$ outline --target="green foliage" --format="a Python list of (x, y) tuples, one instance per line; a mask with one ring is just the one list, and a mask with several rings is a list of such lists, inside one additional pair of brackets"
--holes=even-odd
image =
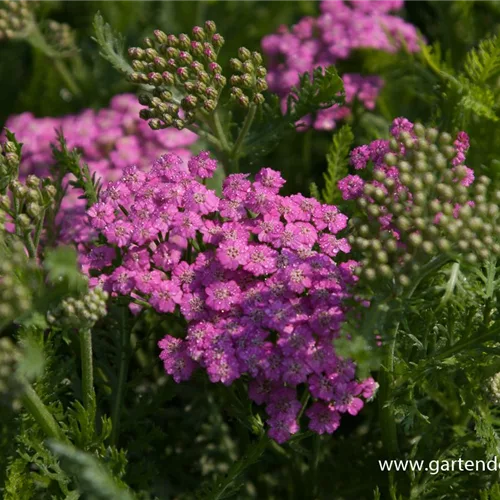
[(338, 132), (334, 134), (331, 145), (326, 157), (327, 161), (327, 171), (323, 174), (325, 185), (322, 191), (322, 198), (326, 203), (333, 204), (338, 202), (341, 198), (337, 185), (338, 181), (347, 175), (347, 169), (350, 152), (354, 138), (352, 131), (349, 125), (344, 125)]
[(73, 247), (59, 247), (48, 252), (44, 261), (44, 266), (49, 280), (53, 285), (57, 285), (61, 283), (67, 283), (67, 286), (72, 290), (79, 291), (85, 283), (85, 281), (77, 265), (77, 253)]
[(329, 66), (325, 68), (318, 67), (310, 74), (306, 72), (300, 76), (300, 82), (297, 87), (293, 87), (287, 99), (287, 104), (286, 117), (288, 117), (289, 122), (294, 123), (310, 113), (331, 107), (335, 104), (342, 104), (344, 101), (343, 84), (342, 80), (339, 76), (335, 66)]
[(58, 146), (52, 145), (53, 156), (56, 163), (54, 168), (60, 169), (61, 173), (71, 173), (77, 178), (69, 183), (75, 188), (83, 190), (83, 195), (79, 198), (85, 198), (89, 207), (97, 202), (101, 188), (101, 182), (95, 171), (92, 175), (87, 164), (82, 162), (80, 153), (75, 149), (69, 152), (62, 130), (58, 130)]
[(201, 491), (197, 492), (196, 497), (201, 500), (221, 500), (234, 497), (239, 491), (243, 485), (240, 477), (245, 470), (259, 460), (269, 443), (269, 440), (263, 433), (255, 442), (251, 444), (243, 457), (236, 461), (234, 463), (223, 477), (216, 477), (211, 484), (204, 487)]
[(470, 80), (477, 84), (485, 84), (497, 77), (500, 73), (500, 41), (498, 35), (484, 39), (479, 43), (478, 47), (471, 50), (467, 55), (464, 62), (464, 68), (466, 73)]
[(100, 47), (99, 55), (111, 63), (116, 70), (126, 75), (133, 71), (130, 65), (124, 56), (125, 46), (125, 40), (122, 34), (114, 31), (109, 24), (105, 22), (100, 12), (97, 12), (94, 17), (93, 25), (95, 36), (93, 39)]
[(300, 84), (293, 89), (287, 100), (286, 112), (282, 114), (280, 101), (277, 96), (271, 96), (268, 103), (263, 106), (262, 113), (256, 119), (257, 124), (244, 140), (244, 148), (248, 155), (254, 158), (269, 154), (288, 134), (303, 126), (301, 119), (322, 109), (330, 107), (335, 104), (342, 104), (344, 100), (343, 83), (334, 66), (330, 66), (326, 68), (316, 68), (311, 75), (306, 72), (300, 76)]
[(69, 474), (77, 479), (78, 487), (80, 493), (90, 500), (112, 500), (116, 499), (131, 500), (135, 497), (130, 492), (130, 491), (117, 483), (114, 478), (106, 468), (90, 454), (82, 452), (75, 448), (58, 442), (51, 441), (47, 445), (53, 453), (61, 459), (61, 468)]

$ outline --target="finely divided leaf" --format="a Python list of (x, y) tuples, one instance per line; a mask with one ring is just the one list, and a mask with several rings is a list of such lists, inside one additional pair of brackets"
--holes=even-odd
[(91, 38), (99, 45), (100, 49), (99, 54), (105, 59), (111, 63), (116, 70), (126, 75), (132, 72), (132, 68), (124, 56), (125, 42), (123, 35), (117, 32), (114, 32), (109, 24), (105, 22), (100, 12), (97, 12), (94, 18), (93, 26), (96, 36)]
[(481, 41), (480, 45), (468, 53), (464, 65), (464, 70), (468, 77), (474, 82), (478, 84), (485, 83), (500, 74), (500, 40), (498, 36), (494, 36)]
[(323, 175), (325, 182), (325, 186), (322, 192), (322, 197), (325, 203), (333, 204), (339, 200), (340, 194), (337, 185), (338, 181), (347, 174), (347, 167), (349, 159), (349, 154), (354, 138), (352, 131), (349, 125), (344, 125), (334, 136), (326, 157), (328, 166), (326, 171)]

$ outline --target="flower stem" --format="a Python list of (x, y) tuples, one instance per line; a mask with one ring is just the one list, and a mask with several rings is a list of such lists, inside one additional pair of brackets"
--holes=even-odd
[(54, 65), (56, 69), (64, 81), (71, 93), (76, 96), (81, 96), (82, 92), (72, 76), (71, 73), (66, 66), (64, 62), (60, 59), (53, 59)]
[(213, 135), (208, 132), (207, 132), (199, 127), (195, 127), (191, 125), (186, 125), (186, 127), (185, 128), (191, 131), (196, 134), (200, 137), (206, 140), (218, 149), (221, 150), (222, 148), (221, 142)]
[(399, 453), (399, 449), (397, 437), (397, 431), (393, 406), (391, 403), (391, 393), (393, 388), (394, 374), (394, 359), (397, 335), (399, 325), (399, 321), (395, 326), (392, 333), (392, 337), (388, 346), (384, 364), (381, 366), (379, 383), (380, 385), (379, 393), (380, 423), (381, 427), (383, 444), (389, 459), (396, 457)]
[(130, 349), (131, 329), (126, 326), (126, 309), (122, 308), (120, 319), (120, 341), (118, 357), (119, 355), (119, 368), (118, 381), (115, 398), (113, 403), (112, 414), (112, 428), (110, 440), (113, 445), (117, 444), (119, 437), (120, 420), (122, 411), (125, 393), (128, 370), (130, 355)]
[(254, 120), (257, 109), (257, 104), (251, 104), (250, 107), (239, 134), (231, 152), (231, 158), (236, 161), (238, 160), (238, 156), (244, 140)]
[(81, 96), (82, 92), (64, 63), (61, 58), (61, 55), (48, 44), (43, 34), (37, 25), (33, 23), (29, 35), (27, 36), (27, 40), (34, 48), (39, 50), (53, 61), (55, 68), (62, 78), (70, 91), (77, 96)]
[(221, 144), (223, 151), (229, 151), (230, 147), (222, 126), (219, 114), (216, 110), (213, 114), (213, 121), (214, 129), (216, 133), (216, 136), (219, 140)]
[(91, 416), (92, 421), (95, 417), (96, 411), (96, 398), (94, 389), (93, 374), (92, 338), (91, 332), (91, 328), (85, 328), (79, 331), (81, 354), (82, 382), (82, 390), (84, 406)]
[(61, 441), (65, 441), (66, 439), (60, 427), (50, 412), (41, 400), (38, 395), (30, 384), (26, 383), (22, 397), (22, 401), (25, 408), (40, 426), (46, 435), (51, 438)]
[(25, 238), (26, 248), (31, 259), (36, 259), (36, 248), (32, 238), (31, 234), (27, 233)]
[(43, 229), (45, 218), (45, 211), (44, 211), (41, 217), (36, 226), (35, 231), (34, 243), (35, 253), (38, 249), (38, 248), (40, 241), (41, 236)]

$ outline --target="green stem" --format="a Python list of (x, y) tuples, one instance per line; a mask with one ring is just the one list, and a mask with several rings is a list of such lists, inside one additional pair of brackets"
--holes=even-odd
[(213, 114), (213, 123), (216, 137), (218, 138), (221, 144), (222, 148), (222, 150), (226, 152), (230, 150), (230, 147), (222, 126), (219, 114), (216, 110)]
[(236, 161), (238, 160), (238, 156), (239, 154), (245, 138), (254, 120), (257, 109), (257, 104), (251, 104), (248, 112), (236, 141), (231, 152), (231, 158)]
[(69, 90), (76, 96), (81, 96), (82, 92), (64, 63), (61, 59), (61, 55), (48, 44), (43, 34), (35, 23), (34, 23), (26, 40), (36, 49), (39, 50), (53, 61), (56, 69), (66, 84)]
[(71, 73), (66, 66), (64, 62), (60, 59), (53, 59), (54, 65), (56, 69), (64, 81), (71, 93), (76, 96), (81, 96), (82, 92), (72, 76)]
[(119, 437), (120, 421), (124, 401), (130, 354), (130, 349), (131, 329), (126, 326), (126, 309), (122, 307), (120, 322), (120, 332), (119, 361), (119, 371), (117, 388), (112, 410), (112, 420), (111, 443), (116, 446)]
[(45, 210), (36, 226), (35, 231), (34, 244), (35, 252), (38, 250), (39, 242), (40, 244), (41, 232), (42, 234), (45, 218)]
[(391, 403), (391, 395), (393, 387), (394, 377), (394, 361), (397, 333), (399, 326), (399, 322), (394, 326), (392, 337), (388, 346), (384, 364), (381, 366), (379, 384), (380, 384), (379, 393), (379, 400), (380, 422), (382, 434), (382, 441), (389, 460), (395, 457), (399, 454), (399, 449), (397, 437), (397, 431), (393, 406)]
[(92, 338), (91, 329), (89, 328), (85, 328), (79, 331), (81, 356), (82, 382), (82, 392), (84, 405), (91, 416), (91, 420), (94, 420), (96, 412), (96, 398), (94, 389), (93, 374)]
[(50, 412), (41, 400), (31, 385), (26, 382), (22, 400), (23, 404), (26, 409), (42, 429), (47, 436), (48, 437), (61, 441), (67, 441), (60, 427)]
[(208, 132), (207, 132), (199, 127), (195, 127), (191, 125), (186, 125), (186, 127), (185, 128), (191, 131), (196, 134), (200, 137), (206, 140), (214, 146), (219, 150), (222, 150), (222, 146), (220, 141), (215, 136)]
[(32, 235), (28, 233), (25, 238), (26, 248), (31, 259), (36, 259), (37, 254), (35, 245), (31, 236)]

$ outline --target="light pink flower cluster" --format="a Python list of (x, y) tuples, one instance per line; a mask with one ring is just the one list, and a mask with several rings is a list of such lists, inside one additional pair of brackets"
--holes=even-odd
[[(402, 8), (403, 0), (383, 1), (368, 0), (346, 2), (339, 0), (325, 0), (321, 2), (321, 14), (317, 18), (305, 17), (290, 29), (285, 26), (279, 28), (278, 33), (266, 36), (262, 41), (262, 49), (269, 59), (269, 71), (267, 79), (270, 89), (283, 97), (287, 96), (292, 87), (299, 85), (299, 75), (319, 67), (325, 67), (334, 64), (338, 67), (340, 61), (348, 59), (358, 49), (374, 49), (393, 53), (400, 48), (403, 41), (409, 51), (417, 51), (419, 38), (415, 27), (398, 17), (388, 14), (389, 11)], [(344, 82), (347, 106), (336, 106), (320, 111), (311, 123), (315, 129), (330, 130), (334, 128), (336, 123), (350, 114), (350, 106), (356, 98), (368, 109), (373, 109), (379, 93), (383, 85), (382, 79), (376, 76), (364, 76), (357, 74), (344, 73), (342, 77)]]
[[(109, 107), (97, 110), (88, 109), (76, 115), (37, 118), (28, 112), (10, 117), (5, 126), (15, 134), (18, 141), (23, 143), (20, 177), (23, 178), (29, 174), (44, 176), (49, 175), (49, 166), (53, 164), (51, 145), (57, 142), (56, 130), (62, 129), (69, 149), (78, 148), (82, 151), (82, 159), (89, 165), (91, 172), (95, 172), (105, 182), (120, 178), (125, 167), (134, 164), (141, 168), (149, 166), (154, 159), (167, 152), (173, 152), (186, 159), (190, 156), (188, 147), (195, 142), (197, 135), (187, 130), (179, 131), (172, 128), (159, 131), (152, 131), (148, 124), (139, 118), (139, 112), (142, 107), (133, 94), (116, 95), (112, 100)], [(85, 202), (78, 198), (81, 193), (72, 189), (70, 194), (64, 199), (59, 221), (63, 222), (62, 235), (64, 241), (80, 241), (89, 239), (83, 221)]]
[(309, 392), (314, 401), (303, 410), (310, 419), (309, 427), (320, 434), (336, 431), (343, 413), (357, 414), (364, 404), (362, 398), (371, 398), (375, 385), (374, 380), (356, 381), (354, 362), (336, 355), (332, 342), (339, 334), (345, 311), (344, 300), (349, 296), (348, 287), (354, 280), (352, 270), (356, 263), (352, 261), (337, 265), (334, 260), (338, 253), (351, 251), (347, 241), (336, 235), (346, 227), (347, 219), (337, 208), (300, 195), (282, 196), (278, 192), (285, 182), (278, 172), (264, 167), (252, 183), (246, 174), (232, 174), (225, 179), (221, 198), (205, 187), (203, 180), (212, 176), (217, 164), (204, 152), (190, 160), (186, 166), (178, 156), (169, 153), (158, 159), (147, 174), (134, 167), (125, 169), (123, 177), (104, 191), (99, 202), (88, 211), (90, 226), (106, 240), (106, 244), (92, 248), (86, 258), (85, 266), (93, 276), (92, 281), (113, 294), (128, 295), (148, 302), (159, 313), (179, 313), (188, 322), (187, 334), (183, 339), (168, 334), (159, 344), (165, 369), (177, 382), (188, 380), (196, 368), (203, 367), (211, 381), (228, 385), (245, 375), (251, 400), (266, 405), (270, 437), (282, 443), (299, 430), (298, 417), (302, 407), (301, 399)]

